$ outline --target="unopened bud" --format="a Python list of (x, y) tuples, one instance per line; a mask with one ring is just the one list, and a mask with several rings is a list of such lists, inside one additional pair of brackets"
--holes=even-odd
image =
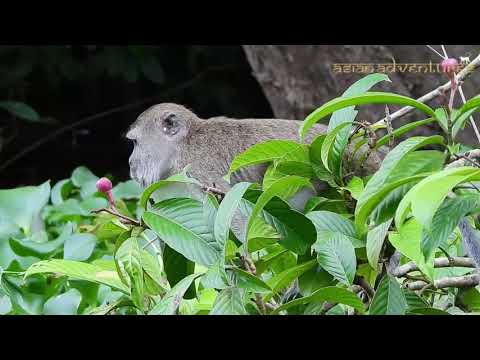
[(448, 74), (454, 73), (458, 68), (459, 65), (457, 60), (453, 58), (448, 58), (444, 60), (443, 60), (440, 65), (443, 72), (447, 73)]
[(112, 184), (110, 180), (108, 178), (104, 177), (98, 180), (96, 184), (97, 190), (100, 192), (106, 193), (112, 190)]

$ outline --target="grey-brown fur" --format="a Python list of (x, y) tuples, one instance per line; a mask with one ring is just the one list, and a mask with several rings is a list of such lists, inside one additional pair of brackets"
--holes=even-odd
[[(218, 117), (207, 119), (200, 119), (192, 112), (180, 105), (169, 103), (163, 103), (152, 107), (143, 112), (132, 126), (126, 137), (138, 139), (142, 138), (148, 143), (144, 152), (134, 153), (131, 158), (131, 176), (145, 186), (179, 172), (187, 165), (191, 165), (190, 171), (191, 175), (206, 185), (214, 185), (223, 190), (228, 190), (231, 186), (222, 178), (228, 171), (231, 162), (235, 156), (257, 143), (272, 139), (284, 139), (299, 140), (298, 129), (300, 125), (300, 121), (277, 119), (232, 119), (224, 117)], [(175, 113), (185, 127), (185, 133), (173, 141), (162, 133), (162, 119), (170, 113)], [(240, 171), (232, 177), (232, 185), (239, 181), (261, 182), (265, 168), (261, 166), (254, 166)], [(326, 125), (317, 125), (308, 134), (306, 142), (311, 141), (315, 135), (326, 131)], [(171, 161), (168, 171), (155, 171), (162, 161)]]

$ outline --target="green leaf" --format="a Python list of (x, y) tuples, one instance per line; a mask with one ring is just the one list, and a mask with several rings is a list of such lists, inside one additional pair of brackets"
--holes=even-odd
[[(330, 161), (332, 172), (339, 178), (341, 178), (342, 162), (343, 154), (347, 145), (351, 130), (351, 124), (355, 119), (358, 113), (353, 106), (344, 108), (333, 113), (330, 119), (328, 127), (329, 133), (343, 123), (349, 123), (350, 126), (343, 128), (337, 133), (333, 148), (329, 152)], [(354, 83), (343, 93), (342, 97), (348, 97), (364, 93), (379, 82), (384, 81), (391, 82), (387, 75), (385, 74), (376, 73), (367, 75)]]
[(459, 111), (458, 115), (456, 116), (460, 116), (468, 111), (473, 110), (477, 111), (480, 110), (480, 95), (478, 95), (468, 100), (462, 107)]
[(77, 315), (77, 311), (80, 304), (82, 298), (80, 292), (75, 289), (71, 289), (66, 292), (50, 299), (44, 304), (44, 309), (43, 313), (46, 315)]
[(317, 252), (317, 260), (321, 267), (335, 278), (341, 282), (348, 285), (352, 285), (354, 278), (357, 264), (356, 259), (355, 250), (349, 238), (342, 234), (337, 233), (326, 241), (316, 242), (311, 248)]
[(176, 284), (148, 314), (151, 315), (175, 315), (184, 295), (195, 279), (203, 274), (191, 274), (180, 281)]
[(478, 211), (480, 208), (480, 196), (477, 194), (468, 194), (452, 198), (446, 199), (436, 212), (432, 220), (431, 228), (427, 229), (424, 229), (421, 244), (421, 249), (426, 259), (430, 258), (434, 250), (448, 238), (452, 232), (457, 226), (461, 218), (473, 211)]
[(187, 175), (188, 167), (186, 167), (181, 173), (173, 175), (168, 178), (164, 180), (159, 181), (151, 185), (144, 190), (142, 194), (138, 205), (142, 208), (147, 209), (148, 201), (153, 194), (155, 192), (161, 188), (175, 183), (188, 184), (202, 186), (196, 179), (192, 178)]
[(227, 192), (218, 209), (215, 220), (214, 229), (215, 238), (223, 250), (224, 253), (226, 242), (228, 239), (230, 228), (234, 214), (237, 210), (246, 191), (250, 188), (251, 184), (246, 182), (242, 182), (233, 186), (231, 190)]
[(203, 205), (198, 201), (187, 198), (178, 198), (174, 199), (169, 199), (156, 204), (152, 211), (143, 213), (143, 221), (169, 246), (180, 253), (188, 259), (207, 267), (213, 264), (221, 258), (221, 252), (218, 245), (203, 218)]
[(439, 309), (429, 307), (425, 307), (423, 308), (419, 308), (413, 309), (408, 311), (407, 315), (451, 315), (447, 312)]
[[(195, 263), (187, 259), (181, 254), (177, 252), (165, 244), (163, 251), (163, 258), (164, 268), (167, 275), (167, 279), (170, 285), (170, 286), (174, 286), (184, 278), (191, 274), (193, 274), (195, 270)], [(186, 293), (185, 298), (191, 299), (195, 297), (196, 291), (195, 286), (192, 285)]]
[(313, 170), (315, 175), (318, 179), (322, 181), (326, 181), (330, 186), (335, 187), (337, 186), (335, 182), (334, 176), (326, 169), (322, 161), (322, 147), (325, 140), (328, 134), (321, 134), (316, 137), (312, 142), (310, 146), (310, 152), (309, 152), (311, 164)]
[(272, 291), (271, 287), (259, 278), (241, 269), (235, 268), (234, 272), (236, 280), (236, 287), (244, 289), (257, 293), (264, 293)]
[(354, 247), (364, 247), (365, 243), (358, 239), (353, 222), (350, 220), (338, 214), (327, 211), (312, 211), (305, 216), (311, 220), (315, 227), (317, 235), (317, 243), (319, 243), (327, 241), (338, 235), (342, 235), (351, 242)]
[(471, 181), (476, 181), (480, 180), (480, 170), (473, 167), (462, 167), (458, 168), (452, 168), (441, 171), (429, 176), (421, 181), (412, 188), (402, 200), (398, 206), (395, 216), (395, 222), (397, 229), (402, 226), (410, 210), (415, 218), (426, 228), (429, 229), (434, 215), (441, 204), (449, 192), (456, 186), (464, 182)]
[(243, 290), (236, 288), (229, 288), (221, 291), (218, 295), (209, 314), (210, 315), (247, 315), (247, 310), (246, 312), (243, 296)]
[(364, 313), (365, 308), (361, 300), (352, 292), (346, 289), (332, 286), (319, 289), (308, 296), (293, 300), (281, 306), (274, 310), (271, 314), (275, 315), (291, 307), (306, 304), (317, 302), (321, 302), (338, 303), (353, 307), (361, 313)]
[(302, 149), (302, 145), (294, 141), (286, 140), (271, 140), (259, 143), (252, 146), (245, 151), (234, 158), (232, 162), (225, 178), (229, 181), (230, 175), (242, 168), (263, 163), (276, 161), (280, 159), (290, 152), (296, 152)]
[(477, 109), (472, 109), (468, 111), (467, 111), (459, 116), (454, 122), (452, 129), (452, 137), (455, 139), (459, 131), (464, 129), (466, 122), (470, 117)]
[(69, 179), (65, 179), (56, 183), (53, 187), (51, 191), (51, 201), (53, 205), (58, 205), (64, 202), (73, 188), (74, 187), (73, 182)]
[(394, 137), (392, 138), (397, 138), (410, 131), (420, 126), (428, 124), (436, 121), (436, 119), (434, 118), (430, 118), (426, 119), (414, 122), (408, 123), (393, 131), (391, 135), (386, 135), (381, 138), (376, 142), (375, 149), (378, 149), (388, 143), (392, 135)]
[(97, 239), (94, 235), (87, 233), (83, 233), (79, 234), (75, 234), (69, 237), (65, 240), (64, 247), (64, 259), (67, 260), (85, 261), (85, 260), (89, 259), (97, 243)]
[(306, 117), (299, 130), (299, 133), (302, 139), (311, 127), (324, 117), (336, 111), (350, 106), (368, 104), (391, 104), (414, 107), (432, 116), (435, 116), (434, 110), (426, 105), (415, 100), (404, 96), (390, 93), (378, 92), (367, 92), (363, 94), (345, 97), (336, 98), (326, 103)]
[(292, 209), (286, 202), (276, 196), (272, 198), (259, 213), (259, 217), (254, 219), (251, 215), (255, 207), (254, 203), (256, 200), (258, 206), (258, 198), (253, 199), (261, 192), (255, 191), (248, 191), (242, 201), (241, 211), (243, 215), (250, 216), (251, 224), (248, 241), (248, 250), (254, 249), (251, 245), (255, 245), (256, 238), (259, 234), (258, 230), (268, 230), (268, 228), (258, 226), (258, 220), (262, 220), (275, 229), (276, 233), (272, 233), (267, 231), (262, 231), (260, 235), (267, 235), (271, 236), (272, 241), (277, 241), (279, 234), (280, 236), (279, 243), (284, 247), (298, 254), (303, 254), (315, 240), (316, 232), (312, 222), (301, 213)]
[(67, 223), (64, 228), (62, 232), (58, 238), (54, 240), (41, 243), (36, 242), (28, 239), (22, 239), (10, 238), (10, 245), (12, 249), (17, 255), (22, 256), (32, 256), (40, 258), (43, 258), (53, 253), (72, 235), (73, 231), (73, 223)]
[(128, 180), (130, 181), (123, 182), (116, 185), (112, 190), (112, 194), (114, 199), (123, 199), (127, 200), (134, 199), (139, 199), (142, 193), (142, 189), (137, 182), (133, 180)]
[(266, 302), (273, 296), (293, 282), (296, 279), (304, 273), (311, 269), (317, 265), (315, 259), (306, 262), (287, 269), (269, 279), (266, 284), (272, 289), (271, 293), (266, 295), (265, 300)]
[[(351, 122), (346, 122), (348, 123), (343, 123), (339, 125), (335, 128), (329, 131), (322, 145), (321, 152), (321, 159), (324, 166), (328, 171), (332, 172), (339, 168), (341, 154), (336, 154), (330, 155), (331, 151), (334, 147), (334, 144), (338, 134), (345, 128), (348, 126), (351, 127)], [(338, 173), (334, 175), (339, 175)], [(329, 165), (332, 164), (332, 167)]]
[(374, 228), (368, 232), (367, 237), (366, 244), (367, 258), (370, 265), (373, 269), (377, 270), (380, 253), (384, 243), (385, 237), (387, 236), (388, 230), (391, 224), (392, 220), (391, 219)]
[(143, 311), (144, 305), (144, 301), (145, 287), (142, 264), (141, 260), (142, 256), (139, 247), (137, 237), (131, 237), (122, 243), (115, 254), (115, 260), (119, 267), (121, 273), (125, 273), (124, 277), (128, 276), (129, 280), (132, 300), (136, 307)]
[(28, 105), (24, 103), (20, 102), (8, 101), (0, 101), (0, 107), (17, 117), (31, 122), (39, 122), (41, 121), (40, 117), (36, 111)]
[[(370, 218), (374, 224), (378, 225), (394, 217), (398, 205), (409, 190), (413, 187), (415, 183), (419, 181), (430, 173), (442, 169), (445, 158), (445, 154), (438, 151), (427, 150), (418, 151), (407, 154), (397, 166), (395, 170), (391, 175), (392, 184), (398, 184), (395, 179), (399, 179), (401, 185), (392, 189), (388, 184), (384, 189), (388, 191), (382, 191), (378, 193), (369, 200), (365, 206), (366, 212), (371, 211)], [(410, 177), (421, 173), (422, 178), (410, 178)], [(405, 183), (401, 179), (409, 180)], [(374, 206), (373, 211), (371, 210), (370, 206)]]
[(33, 186), (19, 187), (14, 189), (0, 190), (0, 217), (19, 226), (28, 235), (36, 230), (31, 228), (36, 224), (38, 225), (38, 221), (40, 218), (40, 212), (47, 203), (50, 196), (50, 185), (48, 181), (39, 186)]
[[(398, 180), (398, 171), (396, 174), (396, 168), (407, 154), (423, 146), (434, 144), (441, 144), (444, 139), (440, 136), (433, 136), (429, 137), (412, 137), (404, 141), (398, 145), (391, 151), (386, 156), (380, 168), (371, 178), (368, 182), (357, 203), (355, 211), (355, 224), (359, 233), (366, 233), (366, 219), (375, 206), (385, 194), (397, 187), (415, 179), (414, 177)], [(392, 183), (396, 183), (394, 187), (391, 187)], [(382, 197), (378, 196), (382, 193)]]
[(346, 187), (344, 189), (349, 191), (350, 192), (352, 197), (356, 200), (358, 200), (360, 196), (364, 189), (364, 184), (362, 179), (358, 177), (354, 176), (348, 183)]
[(96, 182), (99, 178), (95, 175), (87, 168), (83, 166), (80, 166), (75, 169), (72, 174), (71, 179), (73, 183), (75, 186), (80, 188), (94, 181)]
[(201, 283), (204, 288), (224, 289), (230, 286), (228, 277), (225, 270), (225, 263), (224, 259), (220, 259), (214, 264), (210, 267), (202, 278)]
[(128, 288), (122, 283), (116, 271), (106, 270), (100, 266), (76, 261), (53, 259), (38, 262), (29, 267), (25, 273), (25, 278), (35, 274), (46, 273), (56, 273), (80, 280), (84, 280), (106, 285), (128, 294), (129, 292)]
[(433, 268), (433, 258), (429, 258), (426, 262), (420, 247), (422, 236), (422, 225), (418, 223), (414, 218), (408, 221), (400, 228), (399, 233), (389, 233), (389, 242), (402, 254), (416, 263), (419, 269), (431, 280), (433, 280), (434, 269)]
[(387, 275), (382, 280), (378, 287), (370, 306), (369, 313), (371, 315), (404, 315), (407, 309), (407, 303), (403, 292), (396, 279)]
[(272, 198), (276, 196), (282, 199), (286, 200), (292, 196), (299, 191), (302, 187), (307, 187), (314, 188), (311, 184), (308, 179), (302, 177), (294, 176), (287, 176), (280, 179), (275, 182), (266, 190), (261, 194), (256, 203), (252, 211), (247, 227), (247, 238), (249, 238), (249, 233), (253, 223), (253, 219), (257, 217), (263, 209)]

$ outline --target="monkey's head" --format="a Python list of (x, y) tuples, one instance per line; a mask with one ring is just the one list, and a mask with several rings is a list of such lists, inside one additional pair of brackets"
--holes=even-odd
[(133, 151), (129, 159), (130, 171), (130, 176), (144, 187), (171, 175), (176, 163), (180, 147), (185, 140), (189, 132), (192, 122), (196, 119), (196, 115), (184, 107), (176, 104), (168, 103), (164, 103), (151, 107), (142, 113), (132, 125), (126, 135), (127, 138), (133, 141), (134, 147)]

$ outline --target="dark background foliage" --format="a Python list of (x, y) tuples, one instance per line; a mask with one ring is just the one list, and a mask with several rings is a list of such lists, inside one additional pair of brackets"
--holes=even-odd
[[(23, 150), (57, 130), (96, 114), (101, 116), (60, 134), (19, 159), (0, 172), (0, 188), (37, 184), (48, 179), (55, 181), (69, 176), (73, 168), (84, 164), (100, 175), (108, 171), (122, 181), (128, 177), (128, 157), (131, 149), (129, 143), (123, 137), (128, 127), (147, 107), (160, 102), (174, 102), (184, 104), (203, 117), (223, 115), (234, 117), (272, 117), (272, 110), (251, 70), (241, 46), (64, 46), (0, 46), (0, 101), (10, 100), (24, 102), (37, 111), (42, 121), (38, 123), (30, 123), (14, 118), (6, 110), (0, 109), (0, 166)], [(105, 116), (100, 113), (111, 109), (119, 110)]]

